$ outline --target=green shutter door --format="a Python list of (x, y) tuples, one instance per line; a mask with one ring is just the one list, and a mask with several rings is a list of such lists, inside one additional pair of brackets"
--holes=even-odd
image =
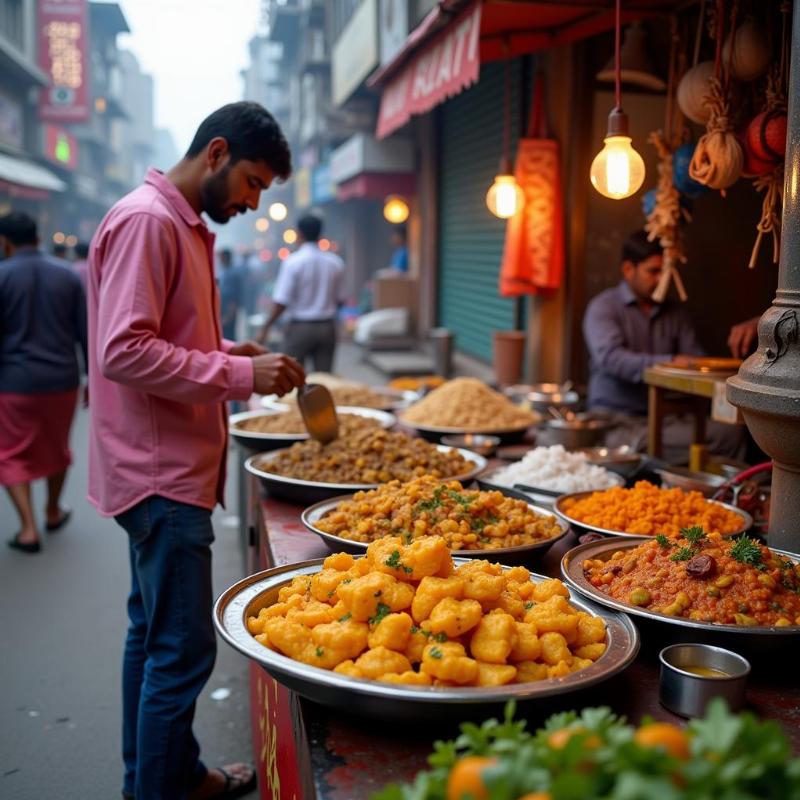
[[(443, 105), (440, 120), (440, 174), (438, 312), (438, 324), (453, 331), (457, 349), (487, 361), (492, 360), (492, 331), (513, 329), (515, 325), (515, 301), (498, 295), (498, 277), (505, 235), (505, 222), (493, 216), (486, 207), (485, 196), (498, 170), (503, 144), (504, 69), (502, 64), (482, 65), (478, 83)], [(520, 60), (511, 62), (511, 141), (512, 159), (516, 148), (519, 126)]]

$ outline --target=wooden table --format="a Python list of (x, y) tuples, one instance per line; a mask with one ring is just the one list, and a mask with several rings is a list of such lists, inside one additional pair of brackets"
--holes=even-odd
[(644, 369), (644, 381), (648, 386), (648, 455), (654, 458), (661, 458), (663, 453), (663, 425), (665, 417), (670, 414), (691, 414), (693, 418), (693, 443), (700, 444), (705, 442), (706, 421), (712, 401), (720, 384), (724, 384), (730, 374), (691, 372), (658, 365)]
[[(353, 717), (302, 699), (272, 679), (258, 664), (250, 663), (251, 720), (261, 800), (364, 800), (389, 781), (409, 781), (424, 767), (434, 739), (454, 737), (458, 721), (480, 721), (482, 714), (497, 714), (501, 709), (465, 708), (462, 720), (423, 720), (412, 726)], [(643, 636), (643, 646), (633, 665), (610, 681), (579, 693), (559, 696), (543, 703), (525, 704), (518, 712), (533, 729), (554, 712), (604, 704), (636, 723), (646, 714), (660, 719), (684, 722), (661, 707), (658, 701), (658, 652), (665, 643), (661, 638)], [(273, 500), (262, 500), (256, 482), (248, 484), (255, 532), (249, 552), (250, 571), (323, 557), (330, 553), (319, 538), (307, 532), (300, 521), (300, 507)], [(800, 687), (792, 670), (775, 675), (775, 663), (755, 665), (748, 692), (748, 706), (761, 717), (781, 720), (796, 751), (800, 752)], [(529, 565), (535, 571), (557, 577), (562, 555), (577, 542), (572, 532), (554, 546), (540, 562)]]

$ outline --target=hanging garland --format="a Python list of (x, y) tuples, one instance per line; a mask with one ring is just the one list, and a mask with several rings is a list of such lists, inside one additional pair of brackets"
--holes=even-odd
[[(730, 117), (730, 66), (734, 51), (734, 47), (728, 48), (728, 70), (722, 69), (722, 49), (724, 14), (724, 0), (717, 0), (717, 9), (715, 29), (716, 43), (715, 76), (708, 81), (709, 90), (704, 99), (710, 113), (707, 125), (707, 131), (699, 140), (689, 168), (690, 176), (696, 181), (714, 189), (724, 190), (737, 181), (741, 174), (744, 158), (742, 148), (734, 132)], [(731, 36), (735, 37), (738, 1), (734, 0), (731, 13)]]
[(791, 10), (791, 3), (785, 1), (781, 3), (780, 11), (782, 16), (782, 34), (780, 63), (769, 75), (766, 96), (766, 109), (748, 125), (746, 141), (750, 143), (751, 153), (755, 159), (766, 163), (775, 162), (774, 169), (755, 178), (753, 184), (756, 190), (765, 192), (760, 219), (756, 226), (757, 234), (748, 266), (752, 270), (756, 265), (763, 238), (768, 235), (772, 235), (773, 247), (772, 262), (779, 263), (780, 249), (782, 196), (784, 178), (788, 69), (788, 16)]
[(680, 223), (682, 216), (688, 217), (688, 211), (682, 208), (680, 194), (673, 181), (673, 154), (682, 139), (683, 122), (679, 108), (676, 113), (674, 99), (678, 48), (677, 21), (672, 17), (672, 46), (670, 56), (666, 112), (664, 131), (653, 131), (647, 139), (655, 148), (658, 155), (658, 180), (655, 192), (655, 203), (645, 225), (649, 240), (658, 240), (663, 250), (663, 267), (661, 277), (652, 297), (655, 302), (663, 302), (673, 280), (680, 298), (684, 302), (688, 297), (677, 266), (686, 262), (680, 230)]

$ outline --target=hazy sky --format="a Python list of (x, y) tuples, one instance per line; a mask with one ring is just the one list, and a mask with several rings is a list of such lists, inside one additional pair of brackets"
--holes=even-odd
[(119, 0), (132, 34), (119, 37), (118, 42), (137, 56), (143, 69), (155, 78), (155, 119), (157, 127), (166, 127), (172, 132), (179, 152), (185, 151), (200, 121), (211, 111), (225, 103), (241, 99), (242, 81), (239, 72), (248, 62), (247, 43), (256, 31), (259, 15), (259, 0)]

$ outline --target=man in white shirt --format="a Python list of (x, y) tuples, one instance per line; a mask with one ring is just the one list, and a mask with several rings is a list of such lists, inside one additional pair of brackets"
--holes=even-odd
[(344, 262), (334, 253), (321, 251), (317, 244), (322, 230), (322, 220), (315, 216), (307, 215), (300, 219), (297, 226), (300, 245), (297, 251), (283, 261), (273, 292), (271, 313), (258, 338), (259, 343), (266, 342), (272, 325), (286, 311), (289, 321), (284, 335), (283, 350), (302, 364), (310, 357), (314, 371), (331, 372), (336, 342), (336, 317), (339, 306), (344, 302)]

